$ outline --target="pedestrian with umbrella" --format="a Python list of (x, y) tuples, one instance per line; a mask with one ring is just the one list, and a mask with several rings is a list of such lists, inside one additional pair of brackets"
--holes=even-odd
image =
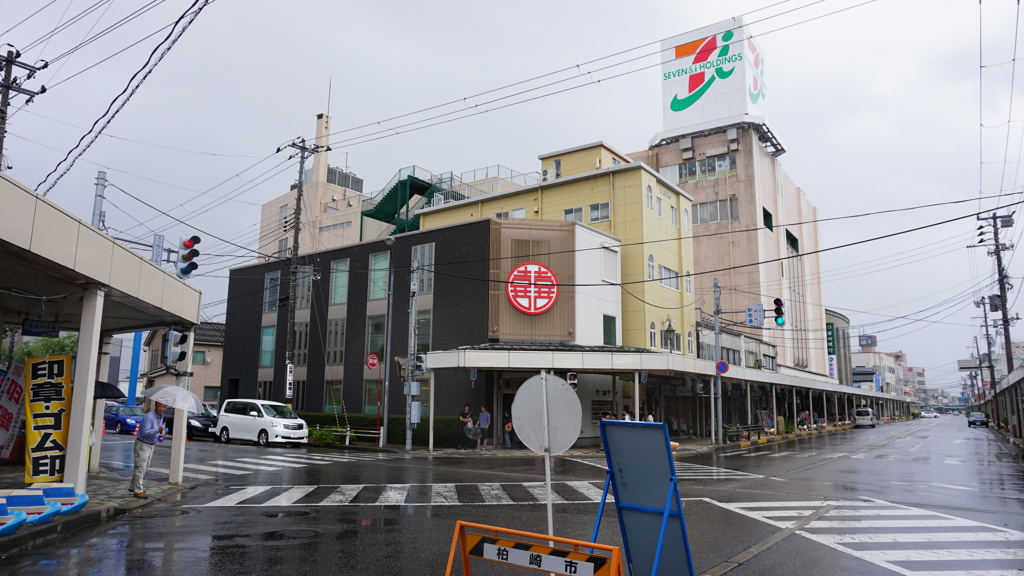
[(134, 471), (129, 489), (136, 498), (148, 498), (143, 486), (143, 478), (150, 464), (155, 448), (155, 444), (162, 441), (165, 428), (163, 417), (167, 406), (160, 402), (156, 402), (154, 408), (145, 414), (138, 430), (133, 452), (134, 458)]

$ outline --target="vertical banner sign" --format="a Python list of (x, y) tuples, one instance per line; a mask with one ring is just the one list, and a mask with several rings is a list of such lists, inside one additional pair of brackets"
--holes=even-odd
[(0, 379), (0, 459), (9, 459), (18, 434), (23, 416), (23, 407), (22, 400), (24, 393), (24, 365), (15, 363), (11, 368), (9, 373)]
[(152, 262), (158, 266), (161, 266), (163, 258), (163, 250), (165, 237), (161, 234), (154, 234), (152, 245), (152, 250), (150, 260)]
[(66, 459), (72, 395), (71, 382), (71, 355), (28, 358), (26, 364), (28, 375), (25, 397), (26, 419), (26, 444), (28, 452), (25, 477), (25, 483), (62, 481)]
[(837, 349), (836, 342), (835, 324), (829, 321), (826, 325), (827, 348), (829, 377), (832, 378), (836, 378)]

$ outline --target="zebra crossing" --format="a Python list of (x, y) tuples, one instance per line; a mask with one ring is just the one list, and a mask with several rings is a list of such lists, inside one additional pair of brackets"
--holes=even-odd
[[(196, 507), (335, 506), (370, 506), (393, 505), (418, 506), (547, 504), (547, 489), (543, 482), (516, 483), (371, 484), (349, 485), (263, 486), (233, 486), (233, 492)], [(555, 504), (587, 503), (600, 502), (603, 491), (603, 481), (552, 482), (551, 501)], [(609, 492), (606, 501), (610, 503), (615, 500)]]
[[(264, 471), (275, 471), (313, 466), (333, 464), (341, 462), (370, 461), (406, 458), (410, 456), (402, 454), (370, 453), (328, 454), (297, 453), (285, 455), (267, 455), (260, 458), (248, 458), (242, 457), (229, 460), (213, 460), (198, 462), (185, 462), (183, 477), (199, 480), (213, 480), (218, 476), (204, 473), (209, 472), (230, 476), (239, 476)], [(159, 473), (169, 473), (168, 469), (151, 466), (148, 470)]]
[[(716, 467), (680, 462), (675, 462), (676, 475), (678, 480), (702, 480), (749, 479), (762, 478), (762, 475)], [(605, 458), (571, 458), (571, 460), (601, 468), (603, 470), (607, 470), (607, 464)]]
[(1024, 563), (1024, 533), (931, 511), (871, 499), (867, 500), (838, 500), (714, 503), (720, 506), (783, 529), (798, 527), (797, 534), (901, 574), (909, 576), (935, 576), (939, 574), (954, 574), (972, 576), (999, 576), (1017, 572)]

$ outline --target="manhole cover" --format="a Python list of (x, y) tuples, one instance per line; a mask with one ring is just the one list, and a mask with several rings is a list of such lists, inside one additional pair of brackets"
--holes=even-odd
[(279, 511), (277, 512), (265, 512), (261, 515), (268, 518), (290, 518), (305, 517), (310, 515), (311, 513), (307, 511)]
[(132, 511), (125, 516), (126, 519), (147, 518), (160, 518), (180, 516), (191, 514), (195, 512), (184, 509), (157, 508), (145, 508)]
[(290, 530), (284, 530), (267, 532), (261, 535), (261, 540), (269, 542), (291, 540), (297, 540), (313, 538), (320, 536), (320, 532), (316, 530), (304, 529), (292, 529)]

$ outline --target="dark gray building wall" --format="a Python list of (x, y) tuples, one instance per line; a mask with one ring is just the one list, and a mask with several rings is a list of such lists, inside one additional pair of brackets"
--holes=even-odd
[[(434, 242), (435, 252), (431, 350), (443, 350), (487, 342), (490, 253), (490, 220), (481, 221), (399, 235), (391, 250), (395, 276), (391, 346), (392, 356), (406, 356), (408, 337), (409, 276), (412, 246)], [(330, 262), (347, 258), (350, 264), (346, 330), (343, 398), (349, 412), (360, 412), (363, 404), (363, 364), (365, 357), (369, 254), (388, 250), (382, 239), (298, 258), (299, 264), (316, 268), (321, 274), (313, 283), (306, 384), (305, 411), (323, 412), (325, 392), (325, 343), (330, 284)], [(232, 270), (229, 278), (221, 398), (256, 397), (262, 323), (264, 279), (268, 272), (280, 271), (282, 279), (288, 278), (289, 261), (276, 261)], [(471, 386), (467, 373), (440, 371), (435, 376), (435, 412), (440, 415), (455, 415), (466, 401), (478, 405), (490, 397), (485, 385)], [(287, 342), (287, 284), (283, 282), (278, 310), (272, 400), (285, 402), (285, 350)], [(389, 389), (390, 413), (404, 413), (403, 384), (392, 366)]]

